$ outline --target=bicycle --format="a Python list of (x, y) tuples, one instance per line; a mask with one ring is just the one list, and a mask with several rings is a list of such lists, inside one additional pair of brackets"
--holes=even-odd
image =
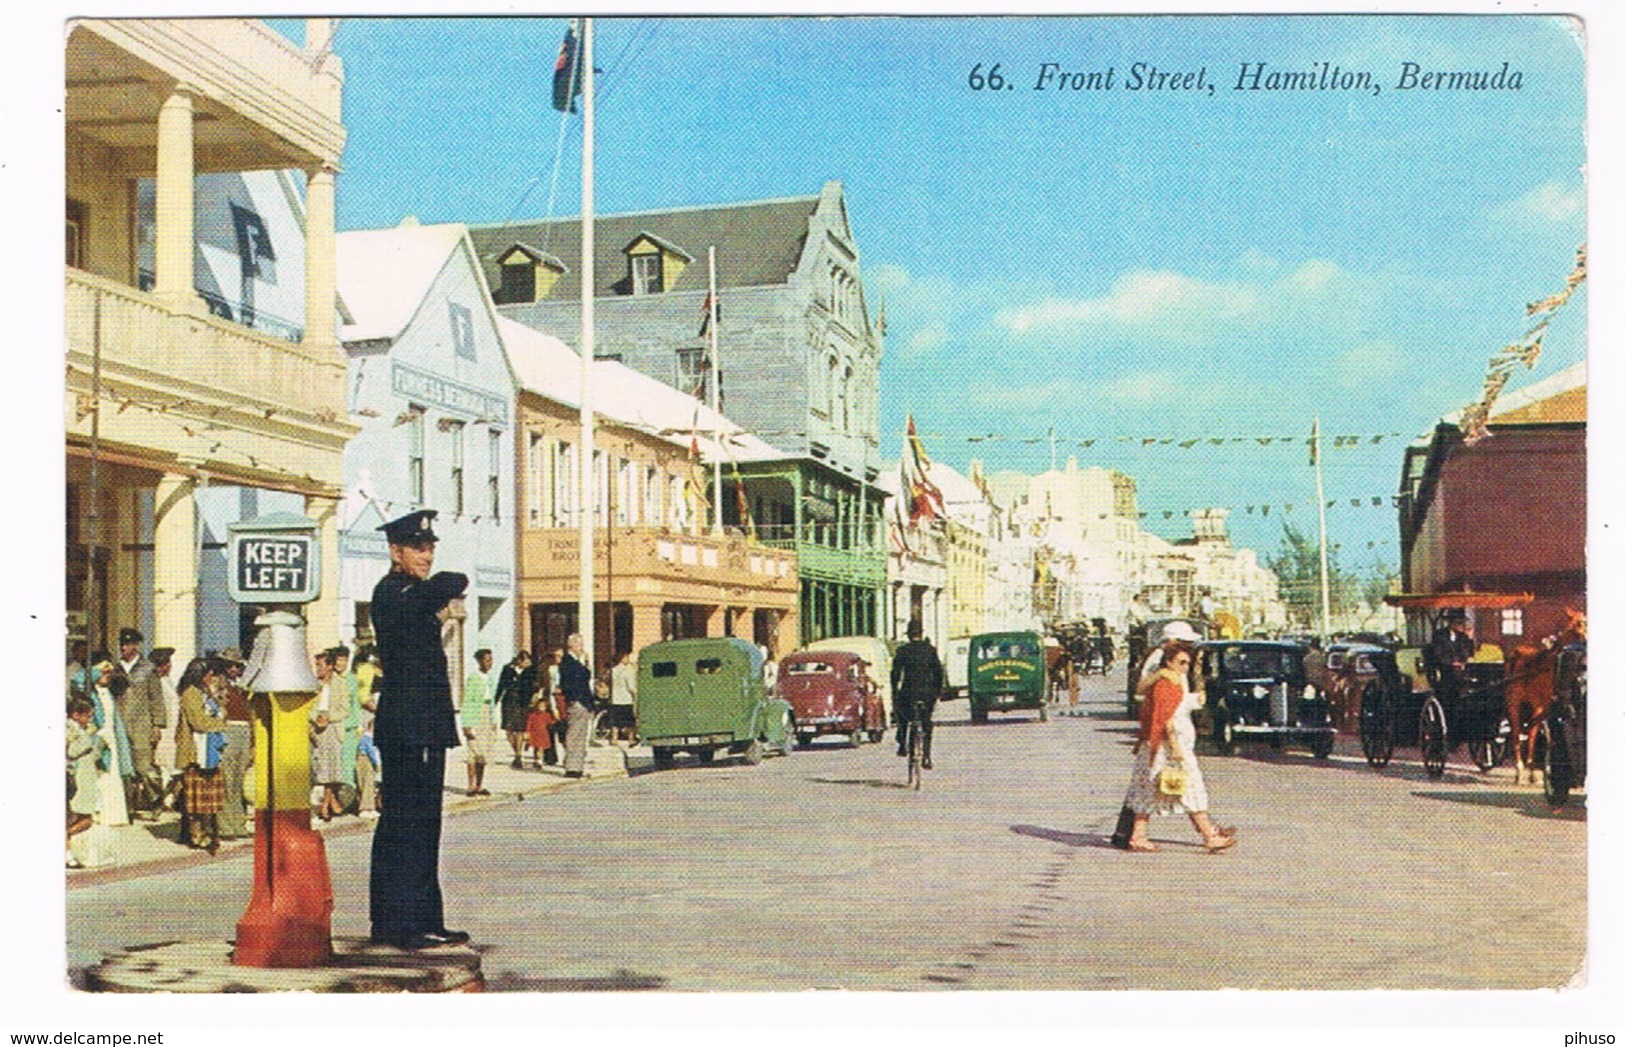
[(923, 742), (921, 722), (916, 711), (907, 723), (906, 728), (909, 740), (908, 747), (907, 787), (919, 792), (923, 783)]

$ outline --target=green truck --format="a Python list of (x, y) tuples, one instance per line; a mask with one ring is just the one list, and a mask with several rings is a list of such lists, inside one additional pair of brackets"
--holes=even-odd
[(1047, 720), (1046, 699), (1046, 665), (1043, 639), (1037, 632), (991, 632), (973, 636), (969, 643), (968, 662), (969, 699), (971, 723), (986, 723), (989, 711), (1038, 710), (1040, 722)]
[(763, 676), (764, 655), (757, 647), (739, 638), (723, 637), (666, 641), (650, 645), (639, 652), (635, 712), (639, 739), (652, 748), (655, 767), (670, 768), (679, 752), (688, 752), (702, 761), (712, 761), (719, 752), (740, 755), (747, 764), (759, 764), (769, 749), (787, 755), (795, 742), (794, 717), (789, 703), (768, 695)]

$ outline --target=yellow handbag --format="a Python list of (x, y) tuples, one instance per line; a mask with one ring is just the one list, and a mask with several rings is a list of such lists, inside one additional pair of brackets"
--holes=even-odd
[(1185, 794), (1188, 784), (1188, 773), (1185, 769), (1177, 767), (1165, 767), (1159, 773), (1157, 779), (1157, 791), (1160, 796), (1172, 799), (1182, 798)]

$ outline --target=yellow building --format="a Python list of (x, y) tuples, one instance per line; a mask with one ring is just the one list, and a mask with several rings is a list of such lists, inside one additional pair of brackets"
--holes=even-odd
[[(334, 276), (334, 179), (345, 138), (341, 117), (342, 73), (326, 19), (308, 21), (305, 46), (293, 45), (260, 21), (241, 19), (85, 20), (72, 22), (66, 44), (66, 302), (67, 604), (72, 630), (95, 647), (109, 643), (122, 625), (144, 627), (148, 643), (174, 647), (180, 660), (200, 650), (200, 565), (206, 552), (197, 493), (212, 486), (273, 493), (321, 523), (321, 554), (329, 566), (320, 600), (309, 609), (313, 636), (337, 636), (335, 501), (342, 491), (342, 449), (356, 428), (347, 422), (344, 395), (345, 360), (337, 345)], [(304, 323), (296, 335), (255, 329), (248, 313), (225, 319), (195, 288), (194, 255), (203, 249), (194, 225), (194, 194), (199, 176), (224, 172), (296, 172), (304, 176), (302, 272), (279, 272), (279, 280), (303, 281)], [(155, 198), (150, 224), (140, 217), (137, 187), (150, 182)]]
[[(712, 439), (714, 414), (695, 399), (611, 360), (595, 362), (594, 381), (602, 392), (593, 443), (595, 633), (593, 665), (608, 666), (617, 652), (638, 650), (661, 639), (734, 635), (783, 654), (795, 648), (799, 634), (799, 589), (796, 553), (758, 543), (732, 526), (718, 534), (705, 526), (713, 477), (709, 468), (719, 449)], [(516, 504), (518, 508), (517, 587), (520, 648), (548, 651), (561, 648), (577, 623), (579, 583), (579, 357), (560, 340), (503, 317), (497, 324), (519, 384)], [(781, 453), (718, 417), (733, 460), (744, 463), (775, 460)]]

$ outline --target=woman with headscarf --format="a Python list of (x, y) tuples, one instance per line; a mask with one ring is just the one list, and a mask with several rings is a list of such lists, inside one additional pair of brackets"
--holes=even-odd
[(1141, 710), (1141, 728), (1134, 748), (1136, 760), (1124, 806), (1133, 811), (1133, 822), (1126, 849), (1136, 852), (1153, 852), (1161, 849), (1149, 840), (1147, 832), (1151, 814), (1186, 813), (1211, 854), (1230, 848), (1235, 842), (1234, 829), (1215, 827), (1208, 814), (1208, 796), (1195, 753), (1196, 732), (1191, 714), (1205, 702), (1202, 692), (1188, 690), (1186, 681), (1196, 652), (1189, 641), (1174, 640), (1163, 645), (1161, 667), (1156, 670)]
[(115, 663), (107, 652), (97, 652), (91, 659), (90, 664), (78, 677), (75, 690), (93, 704), (92, 723), (96, 732), (106, 746), (98, 780), (99, 801), (94, 823), (99, 826), (120, 826), (129, 824), (124, 777), (133, 771), (127, 734), (123, 730), (114, 691), (122, 677), (115, 672)]

